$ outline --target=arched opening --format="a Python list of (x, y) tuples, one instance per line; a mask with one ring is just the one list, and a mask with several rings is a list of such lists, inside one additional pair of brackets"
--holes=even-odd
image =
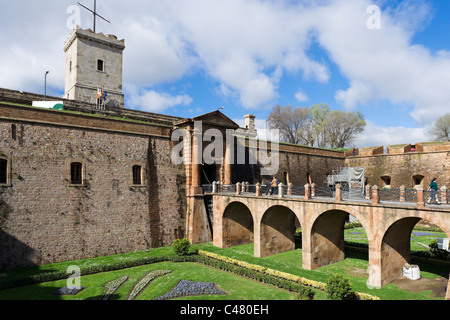
[(323, 213), (316, 219), (311, 229), (310, 243), (311, 265), (311, 270), (337, 262), (345, 259), (344, 244), (344, 225), (347, 220), (349, 215), (347, 212), (338, 210), (331, 210)]
[(259, 248), (255, 247), (255, 256), (264, 257), (284, 252), (295, 250), (295, 234), (296, 230), (300, 225), (298, 219), (293, 211), (286, 207), (280, 206), (277, 205), (269, 208), (264, 214), (261, 221), (260, 230), (260, 235)]
[(405, 263), (409, 263), (411, 261), (410, 248), (410, 237), (414, 227), (421, 218), (411, 217), (409, 218), (405, 218), (398, 220), (391, 225), (383, 236), (380, 253), (381, 253), (381, 263), (382, 285), (386, 284), (394, 280), (402, 277), (402, 270)]
[[(430, 246), (434, 241), (437, 245), (438, 239), (445, 239), (449, 237), (439, 226), (419, 217), (408, 217), (396, 221), (389, 227), (384, 236), (381, 245), (381, 259), (382, 285), (392, 283), (406, 290), (411, 290), (412, 287), (416, 288), (420, 288), (421, 291), (430, 290), (432, 297), (445, 297), (449, 274), (445, 262), (441, 263), (440, 261), (448, 261), (450, 253), (443, 250), (431, 250)], [(405, 263), (407, 268), (404, 271)]]
[(254, 238), (253, 231), (253, 218), (249, 209), (244, 204), (237, 202), (233, 202), (227, 206), (224, 212), (222, 222), (223, 247), (229, 247), (253, 243)]

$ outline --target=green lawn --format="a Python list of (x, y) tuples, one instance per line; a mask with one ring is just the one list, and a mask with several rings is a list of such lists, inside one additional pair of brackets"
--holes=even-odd
[[(439, 238), (447, 238), (446, 234), (441, 231), (432, 231), (422, 230), (419, 228), (414, 229), (411, 235), (411, 251), (428, 251), (428, 247), (432, 240)], [(368, 244), (367, 237), (364, 228), (360, 227), (348, 229), (344, 229), (344, 236), (346, 241), (362, 243)]]
[(82, 276), (80, 285), (86, 288), (77, 294), (64, 296), (51, 294), (58, 289), (66, 286), (68, 280), (61, 280), (23, 287), (4, 290), (0, 291), (0, 300), (57, 300), (101, 300), (105, 292), (104, 284), (124, 276), (130, 277), (109, 299), (113, 300), (126, 300), (136, 283), (152, 270), (170, 270), (171, 272), (155, 279), (137, 296), (136, 300), (152, 300), (168, 292), (177, 285), (180, 280), (203, 282), (214, 282), (219, 289), (227, 293), (226, 295), (208, 295), (184, 297), (182, 299), (199, 300), (240, 300), (244, 299), (255, 300), (291, 300), (296, 299), (296, 295), (287, 291), (283, 290), (241, 277), (237, 277), (229, 273), (220, 271), (197, 263), (175, 263), (163, 262), (149, 265), (102, 273)]
[[(308, 279), (323, 282), (325, 283), (330, 276), (334, 274), (340, 274), (350, 279), (355, 291), (366, 293), (379, 297), (383, 300), (424, 300), (443, 299), (443, 297), (435, 297), (431, 290), (427, 290), (419, 292), (406, 291), (393, 284), (389, 284), (379, 289), (370, 288), (367, 284), (368, 279), (368, 275), (367, 271), (369, 266), (367, 254), (346, 251), (346, 259), (340, 262), (330, 265), (322, 267), (316, 270), (306, 270), (301, 267), (302, 263), (302, 253), (301, 249), (283, 253), (263, 258), (257, 258), (253, 256), (253, 244), (224, 249), (217, 248), (209, 243), (207, 244), (197, 245), (202, 249), (240, 260), (278, 270), (299, 276)], [(420, 262), (421, 274), (422, 279), (436, 279), (442, 277), (448, 277), (450, 271), (446, 268), (428, 265)]]
[[(224, 296), (201, 296), (182, 298), (187, 299), (212, 300), (216, 299), (287, 300), (296, 299), (296, 295), (280, 289), (196, 263), (185, 263), (162, 262), (126, 269), (81, 276), (81, 286), (87, 288), (74, 296), (56, 296), (50, 294), (60, 288), (66, 286), (66, 280), (62, 280), (10, 289), (0, 290), (0, 300), (13, 299), (17, 300), (32, 299), (42, 300), (49, 299), (101, 299), (105, 291), (104, 285), (110, 281), (126, 275), (130, 277), (110, 299), (126, 300), (133, 286), (148, 273), (153, 270), (172, 270), (169, 274), (154, 279), (136, 299), (151, 300), (169, 291), (181, 280), (208, 282), (213, 282), (222, 290), (228, 293)], [(210, 243), (196, 244), (191, 247), (192, 252), (196, 249), (212, 252), (253, 264), (260, 265), (309, 279), (325, 283), (332, 274), (341, 274), (350, 279), (355, 291), (366, 293), (377, 296), (384, 300), (419, 300), (444, 299), (435, 296), (432, 290), (413, 291), (404, 290), (395, 285), (390, 284), (380, 289), (371, 289), (366, 284), (368, 277), (367, 271), (368, 267), (367, 254), (347, 251), (345, 260), (313, 271), (302, 269), (302, 252), (301, 247), (293, 251), (262, 258), (253, 257), (253, 245), (245, 245), (224, 249), (215, 247)], [(0, 282), (12, 279), (19, 279), (33, 274), (54, 271), (65, 271), (69, 265), (76, 265), (82, 268), (95, 265), (101, 265), (134, 259), (147, 256), (167, 256), (174, 255), (172, 247), (167, 247), (97, 258), (51, 264), (39, 267), (20, 269), (6, 272), (6, 276), (0, 278)], [(437, 279), (441, 277), (448, 277), (449, 269), (425, 265), (421, 262), (420, 266), (422, 279)], [(314, 290), (316, 300), (326, 299), (325, 292)]]

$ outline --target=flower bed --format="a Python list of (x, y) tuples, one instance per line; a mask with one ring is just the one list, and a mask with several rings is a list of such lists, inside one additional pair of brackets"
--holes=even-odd
[(197, 282), (184, 280), (180, 280), (176, 287), (169, 292), (155, 299), (156, 300), (162, 300), (171, 299), (179, 297), (189, 296), (208, 295), (225, 295), (226, 293), (216, 288), (214, 283), (210, 282)]
[(171, 270), (155, 270), (150, 272), (136, 284), (133, 288), (132, 292), (128, 295), (128, 300), (134, 300), (150, 282), (156, 278), (167, 274), (171, 272)]
[(102, 298), (104, 300), (108, 300), (112, 294), (113, 294), (117, 291), (120, 286), (128, 280), (128, 276), (123, 276), (119, 278), (118, 278), (107, 283), (103, 286), (106, 288), (106, 292), (104, 294)]
[(75, 288), (64, 287), (57, 290), (52, 293), (54, 295), (75, 295), (79, 293), (80, 292), (86, 288), (83, 288), (85, 287)]

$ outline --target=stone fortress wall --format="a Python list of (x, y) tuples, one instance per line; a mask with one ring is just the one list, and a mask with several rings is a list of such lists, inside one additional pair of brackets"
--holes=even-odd
[(438, 186), (450, 186), (450, 142), (423, 142), (421, 143), (387, 146), (385, 152), (383, 146), (379, 146), (370, 148), (356, 149), (353, 157), (352, 150), (346, 151), (346, 158), (345, 162), (346, 166), (355, 167), (364, 167), (367, 179), (365, 184), (376, 185), (380, 187), (397, 188), (403, 186), (407, 189), (420, 185), (426, 190), (433, 178), (437, 178)]
[[(0, 186), (0, 269), (6, 269), (127, 252), (171, 245), (173, 241), (185, 234), (185, 172), (183, 165), (174, 165), (170, 160), (170, 152), (173, 146), (169, 138), (171, 127), (160, 125), (151, 125), (130, 121), (103, 118), (96, 116), (29, 107), (0, 104), (0, 158), (8, 160), (8, 183)], [(71, 184), (70, 164), (76, 162), (83, 163), (83, 183)], [(134, 185), (132, 168), (135, 164), (142, 167), (142, 184)]]
[[(0, 185), (0, 270), (153, 248), (171, 245), (174, 240), (186, 236), (204, 241), (211, 241), (203, 198), (189, 193), (191, 166), (175, 165), (169, 156), (176, 142), (169, 141), (175, 125), (181, 118), (119, 108), (99, 111), (87, 103), (63, 99), (65, 111), (59, 111), (31, 107), (31, 101), (43, 99), (41, 95), (5, 89), (0, 90), (0, 107), (0, 158), (8, 161), (8, 183)], [(448, 168), (450, 151), (448, 144), (415, 144), (416, 151), (412, 152), (408, 148), (385, 154), (378, 148), (363, 149), (355, 155), (336, 151), (280, 143), (279, 169), (276, 176), (281, 182), (301, 186), (310, 183), (320, 186), (326, 186), (326, 176), (338, 168), (345, 166), (365, 167), (368, 184), (381, 186), (382, 177), (389, 176), (391, 189), (404, 185), (411, 188), (413, 177), (422, 176), (424, 187), (433, 176), (439, 177), (439, 185), (450, 185)], [(260, 165), (234, 165), (231, 171), (233, 184), (244, 181), (254, 184), (270, 177), (260, 176)], [(84, 180), (80, 185), (70, 185), (70, 165), (73, 161), (82, 163)], [(142, 183), (134, 186), (132, 168), (135, 164), (142, 167)], [(195, 196), (196, 201), (188, 200)]]

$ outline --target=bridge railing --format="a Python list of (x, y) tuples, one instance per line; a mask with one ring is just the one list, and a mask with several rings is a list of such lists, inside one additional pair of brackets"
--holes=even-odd
[[(421, 186), (411, 189), (407, 189), (402, 186), (396, 189), (386, 188), (379, 189), (378, 186), (365, 185), (365, 192), (358, 191), (357, 193), (353, 194), (347, 190), (342, 190), (339, 184), (332, 189), (328, 187), (307, 184), (304, 186), (295, 186), (290, 183), (286, 186), (281, 183), (270, 192), (266, 185), (256, 184), (250, 184), (247, 182), (240, 182), (236, 184), (224, 185), (214, 181), (212, 185), (203, 185), (202, 187), (205, 193), (231, 193), (235, 195), (278, 196), (276, 197), (313, 199), (314, 198), (318, 199), (323, 198), (333, 198), (336, 202), (347, 201), (359, 201), (370, 202), (374, 205), (381, 203), (395, 202), (412, 203), (416, 203), (419, 207), (424, 205), (429, 199), (431, 195), (431, 191), (424, 190)], [(448, 204), (450, 199), (450, 191), (444, 186), (436, 193), (438, 201), (442, 204)]]

